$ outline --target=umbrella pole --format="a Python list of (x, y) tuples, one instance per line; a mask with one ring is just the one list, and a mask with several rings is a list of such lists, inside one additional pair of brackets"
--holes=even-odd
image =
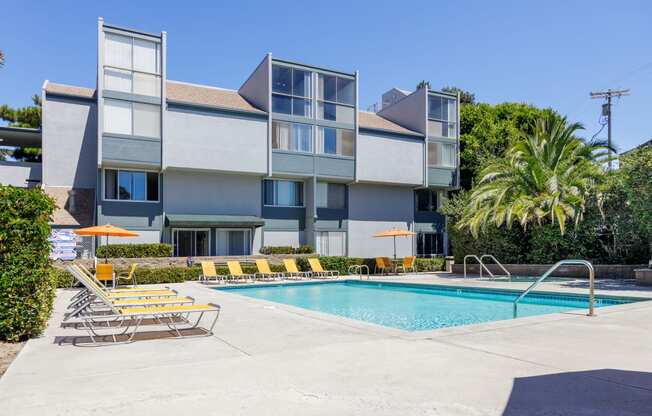
[(396, 254), (396, 236), (393, 237), (394, 247), (394, 260), (396, 260), (397, 259)]

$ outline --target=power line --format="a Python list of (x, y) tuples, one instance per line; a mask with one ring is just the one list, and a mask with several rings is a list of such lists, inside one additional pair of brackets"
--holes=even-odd
[(615, 97), (619, 98), (625, 96), (630, 95), (630, 89), (616, 90), (609, 89), (606, 91), (602, 91), (590, 92), (591, 99), (605, 99), (606, 101), (602, 107), (602, 116), (607, 118), (608, 134), (608, 156), (609, 154), (608, 167), (610, 171), (612, 168), (612, 119), (612, 98)]

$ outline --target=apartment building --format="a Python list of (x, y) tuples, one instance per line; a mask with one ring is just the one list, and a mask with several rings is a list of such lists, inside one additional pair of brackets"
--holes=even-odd
[(320, 254), (368, 257), (392, 254), (392, 239), (373, 238), (373, 234), (394, 226), (414, 230), (417, 237), (397, 239), (397, 254), (428, 256), (447, 253), (446, 218), (436, 212), (448, 190), (457, 188), (459, 178), (459, 117), (457, 96), (424, 88), (413, 91), (393, 89), (383, 96), (383, 108), (376, 113), (359, 110), (359, 74), (288, 61), (266, 54), (238, 90), (167, 80), (166, 32), (154, 34), (110, 25), (98, 20), (97, 84), (94, 89), (47, 82), (43, 84), (42, 169), (41, 185), (60, 203), (53, 226), (65, 228), (108, 223), (137, 231), (141, 236), (124, 242), (170, 242), (176, 256), (239, 255), (255, 254), (262, 246), (313, 245)]

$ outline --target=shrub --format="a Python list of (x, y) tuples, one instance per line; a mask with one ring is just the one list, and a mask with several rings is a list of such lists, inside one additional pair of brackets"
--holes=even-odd
[(48, 222), (55, 207), (54, 201), (39, 188), (24, 189), (0, 185), (0, 339), (10, 341), (18, 341), (40, 334), (45, 327), (51, 313), (55, 294), (55, 277), (49, 265), (50, 244), (48, 240), (51, 229)]
[(284, 246), (264, 246), (259, 250), (260, 254), (266, 255), (275, 254), (307, 254), (315, 252), (314, 251), (311, 245), (301, 245), (300, 247)]
[(173, 249), (170, 244), (158, 243), (144, 243), (142, 244), (112, 244), (101, 246), (96, 250), (96, 256), (100, 257), (119, 258), (117, 257), (128, 258), (157, 257), (171, 257), (173, 253)]

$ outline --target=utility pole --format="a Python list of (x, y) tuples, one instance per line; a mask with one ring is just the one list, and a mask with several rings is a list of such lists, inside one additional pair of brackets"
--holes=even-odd
[(621, 98), (619, 97), (630, 95), (630, 89), (620, 90), (615, 90), (609, 89), (606, 91), (589, 92), (592, 99), (606, 99), (606, 103), (602, 107), (602, 116), (607, 117), (608, 127), (608, 144), (609, 148), (608, 152), (609, 156), (608, 167), (610, 171), (612, 168), (612, 162), (611, 158), (612, 154), (611, 148), (612, 144), (612, 98), (615, 97)]

